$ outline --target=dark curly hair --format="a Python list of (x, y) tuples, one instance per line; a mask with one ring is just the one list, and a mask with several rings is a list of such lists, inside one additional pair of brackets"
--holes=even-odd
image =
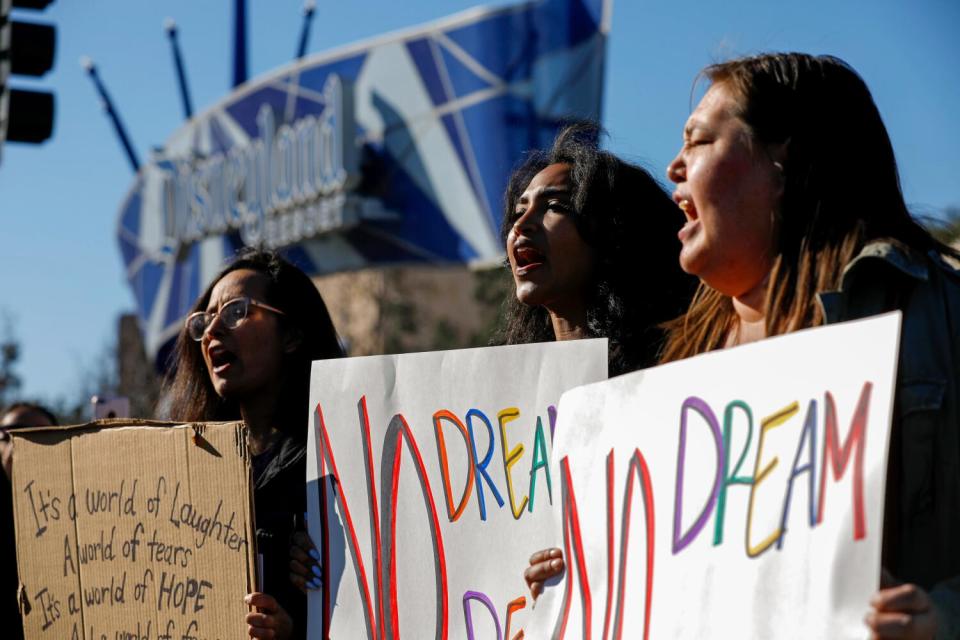
[(40, 414), (47, 420), (50, 426), (56, 426), (60, 424), (54, 413), (42, 405), (34, 402), (18, 401), (8, 406), (0, 412), (0, 419), (8, 414), (18, 410), (21, 411)]
[[(274, 252), (246, 248), (213, 280), (197, 301), (191, 312), (206, 310), (214, 286), (228, 273), (247, 268), (264, 275), (269, 282), (264, 302), (282, 310), (286, 315), (279, 316), (282, 330), (295, 330), (301, 332), (302, 340), (297, 351), (286, 355), (285, 379), (278, 405), (278, 427), (290, 436), (306, 438), (311, 364), (313, 360), (341, 357), (343, 352), (325, 304), (318, 290), (305, 273)], [(238, 403), (218, 397), (210, 381), (199, 343), (190, 339), (185, 327), (180, 332), (172, 358), (174, 370), (165, 385), (164, 401), (168, 404), (171, 419), (185, 422), (234, 420), (241, 419)]]
[[(520, 196), (535, 175), (551, 164), (569, 164), (574, 222), (582, 239), (596, 250), (597, 260), (587, 313), (587, 331), (591, 337), (606, 337), (609, 341), (609, 373), (617, 375), (655, 364), (663, 341), (661, 324), (675, 318), (686, 309), (697, 280), (681, 272), (677, 258), (680, 248), (676, 233), (680, 217), (679, 209), (656, 180), (644, 169), (624, 161), (599, 147), (601, 128), (592, 122), (576, 122), (563, 127), (549, 150), (530, 152), (512, 175), (505, 194), (501, 239), (505, 243), (513, 223), (515, 207)], [(493, 340), (500, 345), (553, 341), (555, 336), (547, 308), (527, 306), (511, 295), (505, 304), (505, 326)]]

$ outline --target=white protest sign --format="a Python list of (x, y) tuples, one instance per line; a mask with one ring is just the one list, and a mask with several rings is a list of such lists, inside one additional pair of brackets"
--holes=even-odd
[(864, 638), (868, 634), (863, 622), (870, 595), (878, 588), (887, 448), (897, 359), (900, 313), (801, 332), (650, 369), (567, 392), (560, 403), (554, 448), (556, 508), (554, 545), (564, 547), (567, 567), (563, 581), (547, 588), (526, 628), (527, 638)]
[(523, 627), (530, 611), (522, 572), (531, 553), (552, 542), (553, 505), (557, 505), (559, 485), (549, 466), (557, 403), (563, 391), (607, 378), (607, 340), (575, 341), (314, 362), (311, 381), (311, 422), (307, 473), (308, 528), (323, 557), (323, 589), (310, 595), (309, 637), (366, 638), (392, 637), (513, 638)]

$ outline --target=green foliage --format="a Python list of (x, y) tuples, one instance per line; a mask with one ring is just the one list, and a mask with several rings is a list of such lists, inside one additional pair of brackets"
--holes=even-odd
[(944, 216), (940, 219), (928, 222), (927, 226), (932, 235), (945, 244), (956, 246), (960, 241), (960, 207), (956, 206), (951, 206), (944, 209)]
[(463, 345), (456, 328), (452, 323), (444, 319), (439, 319), (434, 326), (434, 332), (431, 349), (434, 350), (446, 350), (462, 348), (469, 345)]
[(381, 303), (381, 313), (384, 318), (389, 318), (389, 322), (380, 324), (383, 332), (384, 346), (384, 354), (402, 353), (406, 351), (406, 340), (409, 335), (414, 333), (417, 329), (416, 310), (413, 304), (407, 300), (400, 299), (398, 300), (390, 299), (385, 296)]
[(508, 270), (499, 266), (474, 272), (474, 298), (490, 311), (489, 321), (484, 328), (470, 336), (469, 346), (485, 346), (490, 344), (491, 338), (499, 333), (505, 320), (504, 312), (507, 296), (513, 295), (513, 285), (512, 278)]
[(13, 331), (13, 322), (9, 315), (4, 314), (2, 319), (3, 327), (0, 336), (0, 408), (14, 401), (22, 383), (21, 379), (15, 370), (15, 366), (20, 357), (20, 344)]

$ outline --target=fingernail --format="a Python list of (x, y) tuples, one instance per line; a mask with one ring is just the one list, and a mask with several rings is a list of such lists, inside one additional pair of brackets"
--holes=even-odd
[(321, 560), (319, 552), (315, 549), (310, 549), (308, 553), (309, 553), (310, 557), (319, 562)]
[(244, 602), (248, 604), (250, 603), (251, 599), (251, 595), (249, 594), (244, 596)]
[(319, 579), (314, 579), (306, 583), (306, 586), (311, 590), (315, 590), (319, 589), (321, 585), (320, 584)]
[(312, 565), (311, 568), (313, 573), (318, 579), (323, 577), (322, 576), (322, 572), (320, 568), (316, 565)]

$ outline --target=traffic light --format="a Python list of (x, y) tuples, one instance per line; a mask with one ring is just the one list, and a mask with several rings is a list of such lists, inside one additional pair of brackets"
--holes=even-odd
[(53, 67), (56, 44), (56, 31), (53, 25), (13, 20), (11, 9), (24, 9), (43, 10), (54, 0), (0, 0), (0, 147), (5, 140), (13, 142), (39, 143), (48, 139), (52, 133), (54, 119), (55, 101), (53, 92), (25, 90), (12, 88), (10, 84), (11, 75), (42, 76)]

